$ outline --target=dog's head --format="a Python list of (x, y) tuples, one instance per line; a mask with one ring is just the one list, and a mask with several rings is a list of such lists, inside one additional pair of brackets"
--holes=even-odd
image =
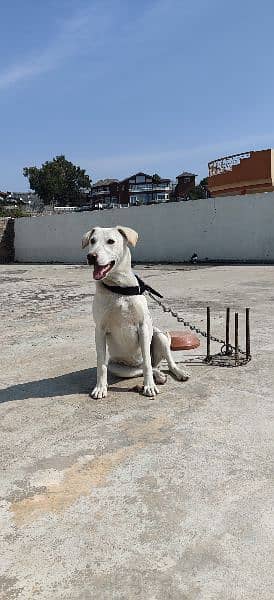
[(113, 228), (106, 228), (96, 227), (85, 234), (82, 239), (82, 248), (88, 247), (87, 259), (89, 264), (94, 266), (93, 276), (95, 280), (102, 280), (113, 270), (120, 264), (125, 254), (128, 243), (135, 247), (138, 239), (138, 233), (131, 228), (120, 226)]

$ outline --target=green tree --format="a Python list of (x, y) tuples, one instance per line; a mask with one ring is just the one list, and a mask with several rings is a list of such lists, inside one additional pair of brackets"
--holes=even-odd
[(85, 201), (86, 195), (83, 190), (90, 190), (92, 181), (83, 169), (66, 160), (65, 155), (55, 156), (52, 161), (46, 161), (40, 168), (34, 167), (25, 167), (22, 174), (29, 179), (30, 188), (40, 197), (44, 204), (61, 205), (80, 205)]
[(24, 209), (19, 207), (15, 208), (6, 209), (6, 208), (0, 206), (0, 217), (11, 217), (13, 218), (30, 216), (30, 213), (25, 210)]
[(208, 183), (208, 179), (207, 178), (203, 178), (200, 182), (194, 189), (189, 192), (189, 195), (191, 199), (201, 199), (209, 197)]
[(152, 177), (154, 182), (158, 182), (161, 181), (161, 178), (159, 174), (155, 173)]

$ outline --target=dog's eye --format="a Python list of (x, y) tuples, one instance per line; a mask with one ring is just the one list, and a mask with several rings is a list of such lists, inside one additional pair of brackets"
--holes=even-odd
[(90, 244), (93, 245), (94, 245), (96, 241), (93, 237), (90, 241)]
[(109, 244), (114, 244), (115, 242), (116, 241), (112, 239), (108, 239), (107, 242)]

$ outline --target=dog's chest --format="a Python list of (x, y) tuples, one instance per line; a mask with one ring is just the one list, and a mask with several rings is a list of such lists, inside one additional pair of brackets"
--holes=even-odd
[(111, 330), (115, 327), (123, 327), (132, 325), (137, 326), (140, 321), (140, 308), (133, 300), (129, 298), (119, 297), (112, 302), (111, 306), (106, 307), (104, 318), (104, 325), (107, 330)]

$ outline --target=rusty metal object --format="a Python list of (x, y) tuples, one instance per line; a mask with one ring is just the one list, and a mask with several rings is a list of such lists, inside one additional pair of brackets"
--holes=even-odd
[(234, 343), (235, 347), (235, 366), (239, 365), (238, 364), (239, 358), (239, 343), (238, 341), (239, 337), (238, 318), (238, 313), (235, 313), (235, 339)]
[[(234, 346), (230, 343), (228, 335), (228, 325), (230, 314), (230, 309), (227, 309), (226, 324), (226, 341), (211, 334), (210, 311), (210, 307), (207, 307), (207, 330), (205, 331), (187, 321), (168, 305), (164, 303), (162, 299), (155, 297), (152, 292), (147, 292), (150, 298), (163, 309), (163, 311), (171, 314), (177, 321), (179, 323), (207, 339), (207, 353), (203, 362), (209, 363), (214, 366), (229, 367), (246, 365), (251, 360), (250, 347), (250, 336), (249, 313), (249, 309), (246, 309), (246, 347), (244, 351), (239, 347), (238, 336), (238, 312), (237, 315), (237, 327), (236, 342)], [(212, 341), (221, 345), (221, 351), (215, 355), (211, 355), (210, 350), (210, 342)], [(194, 362), (191, 358), (190, 361)]]
[(233, 353), (233, 349), (230, 343), (230, 309), (229, 306), (226, 310), (226, 332), (225, 351), (225, 355), (227, 356), (231, 356)]
[(196, 335), (190, 331), (170, 331), (169, 333), (171, 337), (171, 351), (187, 350), (197, 349), (200, 345), (200, 341), (197, 335)]
[(210, 343), (211, 339), (210, 330), (211, 323), (210, 322), (210, 307), (207, 307), (207, 347), (206, 362), (210, 362), (211, 358), (210, 351)]
[(229, 352), (229, 344), (230, 326), (230, 308), (227, 308), (226, 311), (226, 353), (227, 356)]
[(251, 356), (250, 349), (250, 309), (248, 308), (246, 308), (246, 360), (250, 360)]

